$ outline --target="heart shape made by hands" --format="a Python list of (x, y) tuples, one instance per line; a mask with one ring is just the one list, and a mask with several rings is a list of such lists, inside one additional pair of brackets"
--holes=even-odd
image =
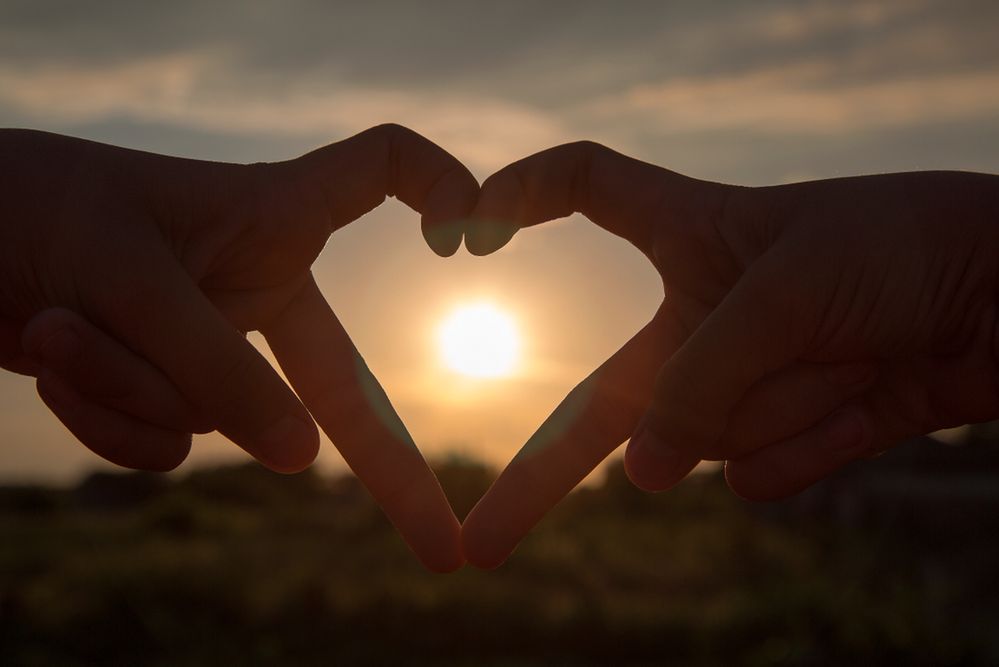
[[(641, 327), (660, 299), (657, 275), (630, 244), (581, 219), (529, 233), (487, 259), (461, 252), (443, 261), (426, 252), (426, 247), (400, 228), (409, 213), (390, 202), (339, 233), (313, 268), (317, 281), (418, 444), (433, 443), (435, 451), (469, 452), (472, 456), (496, 463), (525, 442), (567, 391)], [(437, 326), (454, 307), (485, 300), (514, 315), (523, 336), (522, 362), (509, 378), (472, 379), (449, 370), (435, 355)], [(392, 428), (400, 428), (395, 413), (377, 408), (391, 417)], [(380, 403), (380, 393), (370, 397)]]
[[(737, 334), (756, 319), (753, 304), (722, 315), (737, 323), (720, 325), (714, 316), (770, 236), (744, 190), (685, 177), (585, 141), (550, 149), (503, 168), (479, 186), (469, 171), (441, 148), (403, 127), (381, 126), (283, 164), (229, 165), (180, 160), (65, 139), (25, 136), (41, 163), (67, 158), (91, 165), (97, 188), (87, 188), (85, 201), (62, 201), (64, 210), (80, 210), (81, 260), (64, 264), (70, 274), (79, 266), (101, 268), (100, 280), (73, 275), (50, 283), (33, 291), (38, 302), (20, 308), (23, 348), (41, 354), (42, 331), (24, 322), (48, 306), (88, 313), (111, 338), (101, 339), (111, 367), (127, 367), (171, 397), (194, 408), (175, 421), (157, 405), (147, 412), (131, 392), (111, 391), (109, 410), (91, 402), (102, 423), (114, 425), (90, 439), (95, 422), (81, 418), (87, 403), (53, 400), (54, 379), (37, 376), (45, 403), (95, 452), (124, 465), (167, 470), (188, 454), (192, 424), (200, 418), (274, 470), (292, 472), (310, 463), (318, 450), (317, 422), (423, 562), (433, 570), (452, 570), (466, 560), (487, 568), (501, 563), (531, 527), (631, 434), (647, 411), (657, 433), (696, 443), (689, 450), (728, 462), (729, 481), (770, 493), (799, 489), (845, 461), (844, 454), (809, 461), (797, 477), (775, 478), (761, 447), (803, 432), (864, 388), (863, 382), (829, 382), (829, 364), (793, 364), (772, 379), (765, 357), (746, 345), (763, 346), (768, 332), (756, 323), (746, 338)], [(438, 255), (451, 256), (463, 242), (472, 255), (489, 254), (505, 246), (519, 229), (578, 213), (637, 248), (659, 274), (669, 294), (646, 325), (572, 391), (529, 439), (461, 526), (422, 454), (320, 290), (311, 268), (331, 234), (377, 207), (390, 194), (421, 214), (425, 240)], [(624, 458), (630, 477), (645, 489), (665, 489), (686, 475), (700, 459), (659, 445), (644, 429), (631, 442)], [(239, 332), (260, 331), (294, 391)], [(109, 442), (107, 433), (150, 433), (163, 446), (129, 447), (122, 437)], [(590, 274), (605, 283), (607, 266), (595, 261)], [(608, 290), (600, 284), (578, 292), (586, 297)], [(16, 370), (18, 361), (5, 352), (2, 363)], [(80, 188), (67, 186), (66, 197), (78, 196)], [(560, 267), (545, 253), (548, 271)], [(770, 285), (766, 294), (788, 294)], [(353, 276), (342, 283), (357, 289)]]
[[(462, 530), (438, 482), (387, 397), (322, 293), (310, 269), (331, 235), (372, 210), (390, 195), (421, 213), (424, 238), (437, 255), (451, 256), (463, 242), (474, 255), (497, 251), (521, 227), (580, 211), (650, 255), (631, 230), (604, 221), (607, 211), (589, 211), (577, 201), (588, 143), (556, 149), (553, 161), (541, 153), (524, 175), (516, 165), (487, 180), (481, 190), (469, 171), (441, 148), (405, 128), (386, 124), (282, 164), (230, 165), (175, 159), (61, 138), (26, 137), (38, 155), (88, 164), (99, 186), (85, 202), (67, 201), (64, 206), (83, 213), (75, 229), (103, 238), (122, 239), (115, 244), (85, 243), (87, 256), (76, 265), (106, 267), (103, 290), (91, 279), (81, 280), (88, 294), (57, 294), (17, 313), (25, 323), (36, 311), (55, 304), (70, 314), (85, 311), (108, 336), (100, 340), (112, 368), (129, 368), (149, 386), (194, 408), (180, 419), (129, 397), (143, 392), (84, 392), (89, 402), (52, 399), (61, 393), (56, 378), (39, 376), (39, 391), (49, 408), (89, 447), (111, 461), (133, 467), (168, 470), (188, 455), (192, 420), (208, 425), (275, 470), (291, 472), (308, 465), (318, 452), (317, 422), (420, 558), (432, 570), (458, 568), (468, 555), (476, 565), (491, 565), (502, 559), (534, 523), (623, 440), (650, 401), (650, 370), (664, 358), (658, 348), (645, 363), (609, 373), (603, 367), (576, 388), (520, 452), (470, 517), (462, 545)], [(259, 330), (291, 385), (240, 335)], [(23, 325), (24, 347), (42, 355), (45, 327)], [(155, 442), (139, 448), (106, 434), (144, 434)], [(611, 185), (621, 186), (626, 210), (635, 182), (612, 172)], [(44, 295), (79, 278), (74, 276), (40, 292)], [(100, 419), (81, 419), (87, 408)], [(560, 268), (551, 258), (544, 259), (550, 270)], [(67, 183), (67, 198), (79, 191)], [(590, 277), (601, 279), (602, 264)], [(583, 296), (600, 291), (594, 284)]]

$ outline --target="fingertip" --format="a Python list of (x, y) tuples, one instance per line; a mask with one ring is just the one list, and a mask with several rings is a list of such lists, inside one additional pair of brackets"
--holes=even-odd
[(190, 453), (192, 446), (192, 436), (188, 433), (183, 433), (176, 432), (179, 436), (171, 447), (162, 448), (155, 457), (147, 460), (145, 467), (137, 468), (151, 472), (158, 472), (165, 473), (174, 471), (186, 460)]
[(454, 572), (462, 568), (467, 563), (460, 544), (460, 529), (457, 525), (452, 538), (439, 550), (433, 553), (418, 554), (422, 564), (429, 571), (436, 574), (446, 574)]
[(503, 548), (500, 543), (495, 531), (491, 530), (490, 522), (481, 520), (476, 507), (470, 512), (461, 528), (461, 542), (464, 558), (471, 566), (484, 570), (494, 570), (501, 566), (512, 554), (512, 550)]
[(425, 218), (421, 227), (424, 240), (433, 252), (437, 255), (444, 258), (453, 256), (460, 247), (463, 239), (464, 226), (461, 221), (455, 221), (444, 223), (428, 223)]
[(450, 574), (462, 568), (467, 563), (459, 551), (457, 554), (435, 559), (421, 559), (422, 563), (427, 570), (435, 574)]
[(492, 571), (497, 569), (503, 565), (508, 559), (510, 554), (500, 556), (485, 554), (480, 554), (478, 557), (466, 554), (467, 562), (477, 569), (485, 571)]
[(318, 430), (310, 418), (307, 422), (298, 417), (289, 415), (282, 418), (265, 430), (257, 439), (258, 446), (255, 450), (259, 461), (273, 471), (284, 474), (293, 474), (301, 472), (310, 466), (318, 455), (320, 444)]
[(422, 476), (411, 483), (400, 487), (401, 493), (390, 499), (376, 497), (403, 539), (428, 571), (440, 574), (456, 571), (465, 564), (461, 543), (461, 526), (439, 483), (428, 469), (429, 476)]
[(467, 169), (459, 164), (453, 168), (436, 183), (423, 202), (421, 227), (425, 241), (436, 254), (442, 257), (452, 256), (461, 245), (463, 236), (468, 223), (468, 218), (477, 201), (479, 193), (479, 184)]
[(678, 452), (646, 426), (641, 426), (627, 445), (624, 461), (626, 474), (634, 485), (643, 491), (655, 493), (670, 489), (682, 480), (697, 464), (700, 460)]
[(477, 256), (484, 256), (497, 251), (507, 244), (520, 228), (520, 213), (524, 204), (525, 194), (521, 182), (517, 179), (514, 170), (507, 168), (490, 176), (483, 184), (465, 233), (465, 245), (470, 253)]
[(485, 256), (493, 253), (501, 249), (509, 243), (518, 230), (517, 224), (501, 218), (488, 218), (476, 217), (471, 219), (465, 234), (465, 246), (469, 253), (476, 256)]

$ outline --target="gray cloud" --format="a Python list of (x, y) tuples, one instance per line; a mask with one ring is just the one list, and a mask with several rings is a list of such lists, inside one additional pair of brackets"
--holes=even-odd
[[(120, 2), (89, 3), (7, 0), (0, 10), (0, 58), (19, 66), (51, 60), (65, 64), (99, 63), (104, 65), (178, 52), (216, 50), (230, 55), (238, 77), (291, 77), (371, 86), (460, 85), (482, 92), (502, 86), (504, 93), (543, 99), (553, 90), (572, 96), (597, 87), (649, 79), (737, 72), (818, 56), (853, 62), (884, 41), (900, 47), (881, 50), (881, 57), (866, 64), (872, 70), (909, 73), (929, 66), (966, 67), (999, 60), (992, 27), (999, 18), (999, 6), (989, 0), (857, 2), (795, 2), (768, 0), (752, 2), (534, 2), (520, 0), (498, 3), (373, 1), (351, 3), (302, 0), (203, 3), (192, 0), (147, 4)], [(933, 41), (944, 48), (922, 49)]]

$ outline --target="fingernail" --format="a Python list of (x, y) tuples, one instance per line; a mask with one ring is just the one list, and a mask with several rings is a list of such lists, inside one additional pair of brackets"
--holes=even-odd
[(265, 430), (258, 438), (258, 442), (262, 449), (260, 456), (266, 459), (266, 465), (280, 472), (297, 472), (308, 466), (315, 459), (317, 439), (311, 423), (307, 424), (294, 416), (289, 415), (282, 418)]
[(57, 368), (63, 367), (78, 355), (81, 344), (78, 335), (70, 328), (64, 327), (57, 330), (42, 341), (37, 350), (41, 362), (46, 365)]
[(455, 254), (461, 245), (463, 236), (463, 228), (460, 221), (441, 223), (423, 229), (424, 239), (434, 253), (442, 257), (449, 257)]
[(828, 442), (832, 450), (845, 452), (860, 451), (867, 447), (868, 435), (866, 426), (864, 421), (855, 409), (846, 408), (834, 413), (826, 420)]
[(874, 364), (865, 362), (858, 362), (854, 363), (840, 364), (831, 366), (825, 370), (825, 377), (830, 383), (843, 386), (848, 386), (864, 384), (873, 378), (877, 372), (877, 368)]
[(497, 251), (509, 243), (519, 228), (511, 222), (500, 219), (476, 219), (469, 227), (465, 235), (465, 241), (466, 247), (471, 254), (480, 256), (490, 254)]

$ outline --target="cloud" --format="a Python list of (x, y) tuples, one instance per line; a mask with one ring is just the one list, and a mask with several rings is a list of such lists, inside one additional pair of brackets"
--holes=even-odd
[(637, 85), (619, 94), (593, 102), (586, 111), (596, 119), (628, 118), (654, 132), (677, 133), (696, 131), (736, 129), (777, 133), (847, 133), (866, 130), (965, 120), (988, 120), (999, 113), (999, 68), (982, 71), (935, 74), (859, 82), (838, 78), (836, 66), (826, 63), (810, 63), (749, 72), (741, 75), (690, 79), (676, 79), (661, 83)]
[(468, 94), (345, 85), (331, 82), (321, 88), (304, 81), (256, 86), (252, 80), (236, 87), (226, 55), (210, 52), (195, 52), (154, 57), (111, 66), (85, 66), (43, 65), (32, 68), (0, 66), (0, 104), (41, 121), (64, 123), (89, 123), (109, 117), (153, 123), (168, 123), (224, 133), (314, 136), (332, 140), (382, 122), (401, 122), (448, 146), (472, 166), (483, 169), (496, 168), (528, 152), (566, 140), (569, 134), (551, 115), (518, 103)]
[(873, 29), (922, 11), (932, 4), (927, 0), (869, 0), (848, 2), (810, 2), (789, 6), (780, 6), (762, 14), (753, 23), (753, 29), (761, 35), (777, 40), (794, 40), (811, 39), (822, 33), (846, 30), (852, 31)]

